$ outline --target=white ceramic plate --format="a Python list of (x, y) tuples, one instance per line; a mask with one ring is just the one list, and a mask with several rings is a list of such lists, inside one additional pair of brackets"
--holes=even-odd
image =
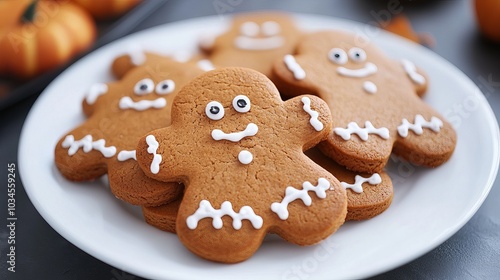
[(227, 265), (208, 262), (193, 255), (182, 246), (175, 235), (163, 232), (148, 225), (143, 221), (140, 209), (117, 200), (109, 191), (104, 180), (78, 184), (70, 182), (61, 177), (54, 165), (53, 152), (56, 143), (61, 136), (84, 120), (80, 106), (85, 90), (94, 83), (111, 80), (108, 68), (113, 58), (135, 43), (147, 49), (170, 53), (184, 49), (194, 51), (201, 33), (222, 31), (227, 24), (226, 19), (215, 17), (195, 19), (169, 24), (134, 34), (100, 49), (80, 60), (57, 78), (44, 92), (33, 107), (23, 128), (19, 150), (19, 168), (24, 186), (33, 204), (48, 223), (66, 239), (93, 256), (120, 269), (148, 278), (198, 279), (273, 278), (291, 279), (356, 278), (372, 276), (411, 261), (441, 244), (464, 225), (484, 201), (495, 179), (499, 161), (499, 138), (498, 125), (490, 107), (480, 91), (465, 75), (449, 63), (429, 50), (377, 29), (356, 23), (319, 16), (297, 15), (298, 25), (307, 30), (330, 28), (346, 29), (363, 34), (395, 58), (410, 58), (426, 71), (432, 79), (426, 100), (452, 122), (458, 133), (458, 145), (449, 163), (433, 170), (416, 168), (392, 159), (389, 168), (395, 184), (395, 196), (391, 207), (381, 215), (365, 222), (348, 222), (335, 234), (319, 245), (299, 248), (271, 235), (252, 258), (240, 264)]

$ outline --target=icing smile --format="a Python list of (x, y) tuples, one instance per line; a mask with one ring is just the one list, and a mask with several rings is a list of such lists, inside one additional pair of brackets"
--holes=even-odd
[(225, 133), (221, 130), (217, 129), (212, 130), (211, 134), (214, 140), (218, 141), (221, 140), (228, 140), (233, 142), (237, 142), (241, 140), (245, 137), (255, 136), (258, 131), (258, 127), (257, 125), (253, 123), (249, 123), (245, 129), (245, 130), (238, 132), (229, 133)]
[(280, 47), (284, 44), (284, 40), (281, 36), (277, 36), (265, 38), (252, 38), (244, 36), (240, 36), (235, 39), (234, 43), (237, 47), (244, 50), (266, 50), (275, 49)]
[(348, 77), (358, 78), (362, 78), (367, 77), (376, 73), (378, 69), (376, 65), (370, 62), (367, 62), (364, 68), (356, 69), (352, 69), (346, 68), (341, 66), (337, 68), (337, 71), (340, 75)]
[(136, 102), (133, 101), (130, 97), (126, 96), (120, 99), (119, 104), (119, 108), (122, 109), (131, 109), (139, 111), (142, 111), (153, 108), (158, 109), (164, 108), (167, 104), (167, 102), (165, 98), (158, 98), (154, 100), (143, 100)]

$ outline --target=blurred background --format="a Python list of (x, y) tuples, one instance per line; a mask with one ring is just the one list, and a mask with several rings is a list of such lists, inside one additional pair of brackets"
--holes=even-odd
[[(235, 13), (268, 9), (322, 15), (347, 19), (383, 28), (427, 47), (449, 61), (466, 74), (480, 89), (492, 107), (498, 121), (500, 113), (500, 0), (380, 0), (322, 1), (278, 0), (271, 1), (251, 0), (103, 0), (99, 1), (73, 0), (0, 0), (0, 156), (2, 163), (17, 162), (17, 146), (23, 123), (31, 107), (46, 86), (70, 65), (90, 52), (128, 34), (162, 24), (204, 16), (228, 17)], [(500, 193), (498, 179), (489, 196), (477, 213), (460, 231), (442, 245), (421, 257), (403, 266), (373, 278), (383, 279), (497, 279), (500, 274), (500, 207)], [(2, 227), (1, 234), (0, 279), (142, 279), (103, 263), (77, 248), (56, 233), (41, 217), (30, 202), (22, 187), (17, 187), (18, 215), (24, 217), (24, 221), (17, 230), (18, 248), (18, 273), (7, 273), (5, 254), (7, 230)], [(1, 206), (6, 201), (5, 192), (1, 192)], [(0, 178), (6, 178), (6, 171), (2, 168)]]

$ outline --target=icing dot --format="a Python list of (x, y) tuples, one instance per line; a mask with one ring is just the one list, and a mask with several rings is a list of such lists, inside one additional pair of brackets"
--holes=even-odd
[(233, 107), (237, 112), (241, 113), (245, 113), (249, 111), (251, 106), (250, 101), (248, 97), (243, 95), (239, 95), (234, 98), (232, 103)]
[(348, 53), (350, 58), (355, 62), (361, 62), (365, 61), (367, 56), (365, 51), (364, 50), (360, 48), (354, 47), (355, 48), (351, 48)]
[(280, 25), (277, 22), (273, 21), (266, 21), (261, 25), (261, 29), (262, 33), (266, 36), (272, 36), (276, 35), (280, 33), (281, 29)]
[(215, 101), (211, 101), (206, 105), (205, 112), (207, 116), (208, 117), (213, 120), (219, 120), (223, 118), (224, 116), (224, 109), (222, 105), (219, 102)]
[(241, 25), (240, 30), (241, 34), (242, 34), (249, 37), (254, 37), (258, 35), (260, 29), (258, 24), (254, 22), (246, 22)]
[(242, 150), (239, 154), (238, 156), (238, 160), (243, 164), (248, 164), (252, 162), (253, 160), (253, 156), (250, 152), (246, 150)]
[(347, 55), (345, 51), (339, 48), (333, 48), (329, 51), (328, 55), (329, 59), (333, 62), (337, 64), (341, 65), (345, 64), (348, 60), (348, 59)]
[(373, 82), (369, 81), (365, 81), (363, 85), (364, 90), (367, 92), (371, 94), (375, 94), (377, 91), (377, 87)]

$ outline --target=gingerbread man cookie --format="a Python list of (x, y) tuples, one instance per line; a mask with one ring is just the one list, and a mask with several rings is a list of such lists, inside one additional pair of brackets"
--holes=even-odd
[(225, 33), (216, 38), (205, 38), (201, 42), (201, 48), (207, 53), (210, 60), (216, 65), (222, 67), (230, 66), (247, 67), (258, 71), (269, 77), (272, 71), (272, 64), (275, 59), (291, 52), (300, 37), (301, 33), (295, 26), (292, 18), (286, 14), (276, 13), (248, 13), (234, 16), (232, 24), (229, 30)]
[(380, 172), (388, 161), (391, 151), (415, 164), (435, 167), (447, 161), (453, 153), (456, 143), (456, 134), (451, 125), (437, 112), (419, 98), (427, 86), (427, 79), (410, 60), (395, 61), (389, 58), (373, 45), (357, 39), (356, 35), (337, 31), (322, 31), (305, 36), (297, 46), (296, 55), (287, 55), (275, 62), (274, 73), (276, 84), (284, 94), (295, 95), (306, 93), (314, 93), (326, 101), (332, 111), (334, 128), (327, 140), (320, 145), (321, 150), (341, 164), (352, 170), (371, 173)]
[(62, 137), (55, 148), (55, 161), (58, 168), (66, 178), (76, 181), (93, 180), (107, 173), (111, 190), (117, 197), (133, 204), (146, 205), (160, 205), (178, 197), (182, 191), (182, 186), (176, 183), (165, 184), (146, 177), (137, 164), (135, 148), (140, 137), (149, 131), (169, 125), (172, 100), (181, 87), (197, 75), (204, 72), (200, 69), (164, 58), (156, 62), (131, 70), (118, 82), (106, 83), (97, 83), (91, 87), (83, 102), (84, 113), (89, 117), (85, 122)]
[(303, 152), (327, 137), (331, 127), (331, 115), (325, 102), (314, 96), (302, 96), (283, 102), (273, 82), (259, 72), (245, 68), (223, 68), (208, 72), (196, 78), (181, 90), (174, 101), (171, 126), (149, 133), (140, 140), (137, 149), (137, 159), (146, 175), (161, 181), (182, 181), (186, 187), (177, 216), (176, 231), (182, 243), (190, 250), (201, 257), (218, 262), (232, 263), (247, 260), (258, 248), (267, 232), (276, 233), (289, 242), (301, 245), (310, 245), (321, 241), (337, 230), (344, 221), (347, 210), (346, 192), (335, 177), (308, 158)]

